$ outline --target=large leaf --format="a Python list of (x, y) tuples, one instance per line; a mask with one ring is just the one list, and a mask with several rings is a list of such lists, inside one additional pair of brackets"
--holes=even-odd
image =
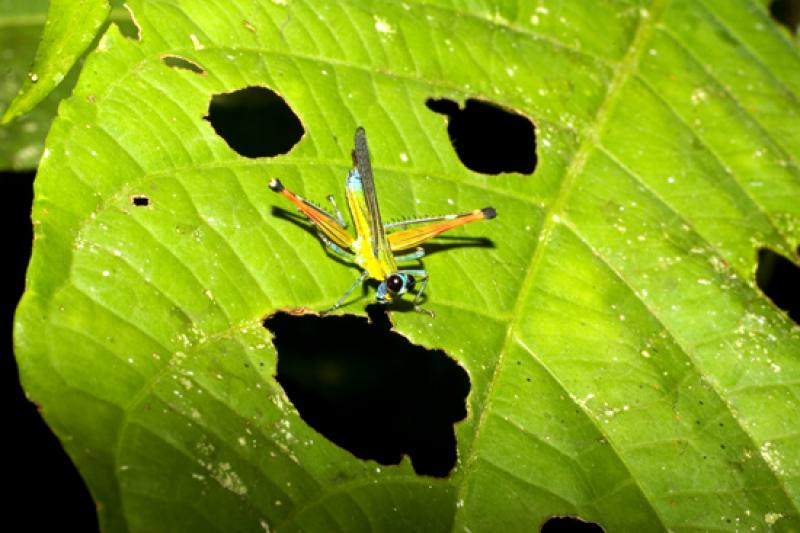
[[(786, 31), (772, 23), (764, 6), (747, 0), (562, 2), (229, 2), (129, 2), (142, 31), (142, 42), (129, 41), (112, 26), (88, 60), (73, 97), (64, 104), (52, 130), (36, 184), (36, 240), (26, 293), (16, 321), (17, 354), (24, 384), (88, 481), (108, 530), (361, 529), (530, 530), (552, 515), (575, 514), (614, 530), (800, 528), (800, 331), (760, 293), (753, 282), (757, 248), (766, 246), (795, 259), (800, 225), (800, 53)], [(457, 426), (459, 464), (449, 479), (420, 478), (408, 464), (379, 468), (333, 445), (302, 421), (273, 378), (276, 355), (261, 319), (281, 307), (326, 308), (353, 282), (356, 271), (326, 257), (312, 234), (271, 214), (280, 201), (265, 185), (275, 176), (312, 199), (341, 193), (355, 126), (368, 130), (385, 218), (445, 211), (450, 200), (464, 210), (493, 204), (500, 216), (461, 232), (489, 237), (494, 249), (467, 247), (429, 256), (425, 263), (431, 274), (429, 306), (437, 317), (394, 311), (395, 328), (414, 342), (444, 349), (470, 373), (469, 417)], [(461, 164), (449, 142), (444, 122), (423, 104), (428, 97), (479, 98), (522, 111), (537, 123), (539, 165), (534, 175), (476, 175)], [(212, 95), (251, 85), (264, 85), (281, 94), (300, 117), (307, 133), (289, 154), (271, 159), (240, 158), (203, 119)], [(162, 55), (185, 57), (203, 67), (203, 75), (163, 64)], [(146, 208), (130, 203), (135, 194), (149, 198)], [(345, 310), (363, 314), (364, 298)]]

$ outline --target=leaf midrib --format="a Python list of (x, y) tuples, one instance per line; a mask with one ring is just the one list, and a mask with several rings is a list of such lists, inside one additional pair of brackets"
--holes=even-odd
[[(499, 352), (496, 364), (482, 401), (483, 406), (480, 417), (475, 424), (475, 431), (470, 448), (464, 455), (464, 476), (459, 486), (458, 499), (464, 500), (463, 490), (470, 485), (467, 480), (475, 470), (473, 465), (477, 459), (478, 442), (490, 411), (492, 396), (495, 384), (503, 366), (505, 356), (514, 342), (518, 342), (515, 331), (519, 326), (523, 316), (522, 309), (536, 277), (550, 237), (555, 227), (559, 222), (558, 217), (571, 193), (574, 183), (583, 170), (589, 153), (600, 145), (600, 136), (619, 96), (620, 90), (633, 75), (637, 68), (645, 44), (654, 30), (655, 23), (660, 17), (668, 0), (653, 0), (649, 8), (649, 17), (640, 17), (624, 58), (615, 69), (614, 75), (604, 98), (598, 107), (592, 127), (586, 134), (566, 171), (558, 192), (550, 206), (544, 213), (544, 219), (538, 243), (531, 258), (526, 275), (521, 285), (512, 315), (515, 319), (510, 322), (507, 329), (505, 341)], [(650, 506), (651, 511), (657, 516), (663, 525), (667, 523), (652, 504), (653, 498), (648, 496), (635, 476), (630, 475), (631, 479)], [(630, 470), (624, 460), (624, 456), (615, 449), (612, 441), (607, 439), (609, 446), (630, 474)], [(602, 428), (591, 417), (587, 417), (595, 426), (598, 431), (603, 434)], [(537, 358), (537, 362), (549, 373), (548, 368)], [(558, 385), (564, 387), (559, 380), (554, 380)]]

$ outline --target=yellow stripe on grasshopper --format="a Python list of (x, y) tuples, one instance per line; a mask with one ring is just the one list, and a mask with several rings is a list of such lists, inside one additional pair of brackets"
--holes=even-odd
[(374, 250), (372, 246), (373, 238), (370, 222), (370, 215), (362, 188), (361, 176), (357, 170), (353, 168), (347, 176), (346, 185), (346, 198), (352, 215), (357, 237), (353, 242), (352, 248), (355, 253), (358, 265), (368, 272), (369, 277), (382, 281), (390, 274), (397, 270), (396, 263), (386, 240), (385, 236), (378, 236), (379, 250)]

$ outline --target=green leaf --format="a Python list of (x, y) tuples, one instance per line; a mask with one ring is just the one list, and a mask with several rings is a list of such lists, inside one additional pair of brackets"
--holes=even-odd
[[(532, 531), (552, 515), (577, 515), (610, 531), (800, 529), (800, 329), (760, 293), (753, 279), (758, 248), (768, 247), (796, 261), (800, 222), (800, 52), (785, 30), (773, 23), (764, 5), (747, 0), (563, 2), (252, 2), (162, 2), (135, 0), (129, 3), (142, 32), (138, 43), (109, 28), (54, 122), (37, 180), (33, 217), (37, 233), (26, 292), (16, 317), (16, 349), (24, 386), (83, 473), (93, 492), (105, 530), (347, 530)], [(330, 306), (356, 278), (356, 270), (328, 258), (312, 234), (272, 214), (273, 206), (287, 207), (265, 186), (273, 176), (312, 200), (332, 192), (341, 201), (355, 126), (367, 128), (384, 218), (444, 212), (493, 205), (499, 218), (459, 230), (459, 235), (486, 236), (495, 248), (464, 247), (429, 256), (429, 306), (437, 317), (393, 311), (396, 330), (416, 343), (443, 349), (469, 372), (468, 418), (456, 426), (459, 463), (448, 479), (419, 477), (407, 462), (385, 467), (355, 458), (306, 426), (274, 379), (276, 355), (261, 319), (280, 308)], [(456, 157), (441, 116), (424, 107), (429, 98), (484, 99), (526, 114), (537, 126), (539, 164), (533, 176), (473, 174)], [(204, 119), (211, 96), (256, 84), (274, 89), (300, 117), (306, 134), (289, 154), (252, 160), (236, 155)], [(180, 56), (201, 66), (203, 73), (165, 66), (162, 56)], [(372, 294), (345, 307), (359, 315)], [(131, 205), (136, 194), (150, 199), (147, 207)]]
[(110, 11), (110, 7), (107, 0), (50, 0), (43, 34), (31, 69), (23, 84), (17, 97), (10, 103), (3, 116), (2, 123), (7, 123), (31, 109), (45, 98), (64, 80), (68, 73), (92, 42), (97, 32), (105, 21)]
[[(45, 0), (28, 2), (9, 2), (0, 4), (0, 53), (2, 53), (2, 65), (0, 69), (4, 82), (0, 85), (0, 115), (4, 112), (8, 104), (17, 92), (29, 70), (45, 18), (47, 4)], [(25, 170), (34, 168), (42, 152), (45, 135), (55, 114), (56, 103), (67, 94), (60, 90), (35, 110), (23, 118), (7, 125), (0, 125), (0, 170)], [(76, 77), (72, 75), (62, 86), (68, 85), (71, 89)]]

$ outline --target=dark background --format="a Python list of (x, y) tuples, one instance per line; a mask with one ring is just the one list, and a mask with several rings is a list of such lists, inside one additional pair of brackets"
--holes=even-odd
[(30, 531), (65, 530), (87, 532), (98, 530), (95, 507), (85, 484), (58, 441), (40, 416), (35, 405), (26, 399), (21, 389), (13, 351), (12, 335), (13, 315), (24, 288), (25, 273), (31, 250), (32, 230), (30, 215), (33, 177), (32, 173), (0, 173), (0, 179), (6, 188), (6, 204), (2, 210), (5, 241), (5, 265), (7, 294), (2, 303), (2, 331), (4, 352), (1, 367), (3, 402), (11, 421), (10, 427), (4, 428), (3, 439), (9, 453), (5, 455), (12, 474), (4, 477), (4, 523), (8, 526), (19, 525), (20, 530)]

